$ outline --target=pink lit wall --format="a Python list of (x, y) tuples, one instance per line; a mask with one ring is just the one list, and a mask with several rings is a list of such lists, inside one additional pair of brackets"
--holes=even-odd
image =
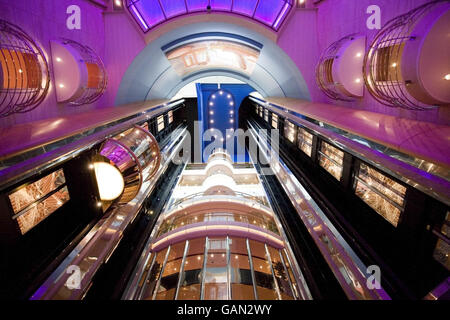
[(124, 13), (109, 13), (104, 15), (105, 27), (105, 64), (107, 67), (109, 77), (108, 88), (108, 93), (106, 94), (104, 103), (108, 106), (115, 106), (115, 98), (121, 81), (125, 73), (135, 58), (146, 46), (143, 35), (137, 24), (132, 21), (128, 15)]
[[(103, 59), (105, 58), (105, 28), (103, 16), (103, 8), (93, 4), (89, 1), (73, 0), (59, 0), (55, 1), (43, 0), (0, 0), (0, 19), (6, 20), (19, 26), (33, 38), (43, 49), (49, 61), (49, 67), (52, 68), (50, 56), (50, 40), (64, 38), (68, 38), (89, 46)], [(0, 118), (0, 127), (6, 127), (18, 124), (55, 117), (65, 114), (77, 114), (93, 108), (98, 108), (105, 105), (106, 95), (92, 105), (80, 106), (73, 106), (65, 104), (58, 104), (56, 101), (53, 73), (50, 71), (52, 83), (51, 88), (46, 98), (42, 104), (34, 110), (28, 113), (12, 115), (5, 118)], [(79, 5), (81, 12), (81, 30), (69, 30), (66, 26), (66, 21), (69, 15), (66, 13), (67, 7), (73, 4)]]
[(342, 102), (329, 99), (323, 93), (318, 90), (315, 79), (315, 67), (320, 55), (332, 42), (336, 41), (349, 34), (358, 33), (366, 36), (369, 43), (378, 30), (369, 30), (366, 26), (366, 21), (369, 16), (366, 12), (367, 7), (371, 5), (378, 5), (381, 10), (381, 26), (395, 17), (430, 1), (428, 0), (323, 0), (314, 5), (312, 0), (307, 0), (307, 9), (297, 9), (283, 28), (278, 40), (278, 44), (295, 62), (304, 76), (309, 88), (313, 101), (333, 104), (411, 119), (449, 125), (450, 123), (450, 107), (443, 107), (430, 111), (412, 111), (384, 106), (373, 99), (366, 89), (363, 98), (355, 102)]
[[(136, 57), (145, 47), (145, 36), (137, 25), (126, 12), (116, 12), (106, 13), (102, 7), (89, 0), (0, 0), (0, 18), (17, 24), (22, 28), (40, 44), (49, 56), (50, 52), (49, 40), (61, 38), (69, 38), (89, 46), (100, 55), (106, 66), (108, 77), (108, 88), (104, 96), (94, 104), (83, 106), (73, 106), (57, 103), (53, 85), (54, 81), (52, 72), (52, 87), (45, 101), (37, 108), (31, 112), (0, 119), (0, 127), (4, 127), (70, 114), (78, 114), (93, 109), (113, 107), (120, 83), (126, 71)], [(392, 18), (408, 11), (428, 1), (426, 0), (323, 0), (314, 5), (312, 0), (307, 0), (307, 9), (295, 9), (278, 34), (277, 43), (295, 63), (305, 79), (313, 101), (340, 105), (346, 107), (370, 111), (417, 120), (450, 125), (450, 108), (441, 108), (431, 111), (419, 112), (387, 107), (374, 100), (365, 89), (363, 98), (355, 102), (341, 102), (328, 99), (318, 88), (315, 79), (315, 67), (321, 52), (331, 43), (351, 33), (366, 35), (369, 42), (378, 31), (366, 29), (366, 21), (369, 15), (365, 13), (368, 6), (376, 4), (381, 8), (381, 21), (382, 25)], [(67, 7), (73, 3), (81, 7), (82, 30), (68, 30), (66, 26)], [(153, 32), (158, 33), (157, 29)]]

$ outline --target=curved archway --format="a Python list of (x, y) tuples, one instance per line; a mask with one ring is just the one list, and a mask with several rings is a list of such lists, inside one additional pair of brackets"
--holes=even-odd
[[(204, 22), (178, 28), (167, 33), (150, 43), (146, 47), (135, 59), (126, 72), (121, 82), (116, 99), (116, 105), (125, 104), (140, 101), (155, 99), (170, 99), (185, 85), (200, 78), (219, 75), (232, 77), (247, 83), (257, 90), (264, 96), (291, 97), (310, 101), (310, 94), (305, 81), (300, 71), (287, 54), (273, 41), (254, 31), (236, 25), (219, 22)], [(259, 55), (255, 62), (254, 69), (250, 74), (236, 69), (226, 68), (220, 68), (213, 66), (185, 75), (179, 75), (168, 59), (164, 48), (172, 43), (185, 43), (187, 38), (192, 39), (193, 35), (202, 34), (194, 41), (217, 39), (254, 47), (258, 44)], [(247, 39), (252, 39), (249, 43)]]
[(221, 0), (212, 2), (207, 0), (161, 0), (157, 1), (143, 0), (128, 0), (126, 5), (131, 15), (141, 28), (143, 32), (147, 32), (157, 26), (173, 19), (184, 16), (201, 13), (225, 13), (229, 15), (234, 15), (257, 22), (275, 31), (279, 29), (294, 6), (294, 0), (253, 0), (239, 1)]

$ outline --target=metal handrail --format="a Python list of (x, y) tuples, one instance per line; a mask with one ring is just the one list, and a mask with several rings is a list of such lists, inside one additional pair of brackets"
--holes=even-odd
[[(66, 136), (61, 139), (45, 143), (34, 147), (30, 150), (26, 150), (22, 153), (13, 157), (18, 160), (6, 166), (0, 172), (0, 189), (4, 189), (16, 183), (29, 177), (37, 172), (41, 172), (57, 165), (67, 159), (74, 157), (110, 137), (113, 137), (136, 124), (157, 116), (182, 104), (186, 100), (182, 99), (171, 103), (158, 105), (152, 107), (145, 111), (139, 112), (133, 115), (120, 120), (106, 123), (95, 128), (91, 128), (83, 132), (76, 133), (70, 136)], [(0, 162), (0, 166), (3, 160)]]
[[(306, 128), (310, 130), (316, 135), (325, 137), (332, 142), (327, 142), (361, 159), (378, 169), (438, 200), (446, 204), (450, 204), (450, 200), (448, 191), (444, 186), (450, 180), (450, 175), (445, 168), (422, 159), (416, 158), (387, 146), (337, 127), (336, 125), (313, 119), (300, 113), (286, 108), (286, 107), (251, 96), (250, 99), (258, 105), (268, 109), (279, 116), (288, 119), (296, 125), (302, 128)], [(424, 179), (424, 175), (420, 175), (416, 169), (426, 172), (427, 175), (432, 175), (433, 179)], [(377, 152), (367, 153), (368, 148)], [(389, 160), (389, 166), (385, 163)], [(426, 167), (434, 169), (426, 170)], [(401, 162), (401, 166), (397, 162)]]

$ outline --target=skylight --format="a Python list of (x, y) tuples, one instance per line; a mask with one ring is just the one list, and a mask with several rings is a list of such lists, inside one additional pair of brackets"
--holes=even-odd
[(293, 7), (293, 0), (128, 0), (128, 9), (141, 28), (145, 32), (162, 23), (175, 17), (192, 13), (221, 12), (226, 12), (239, 15), (247, 18), (255, 20), (271, 28), (277, 32)]

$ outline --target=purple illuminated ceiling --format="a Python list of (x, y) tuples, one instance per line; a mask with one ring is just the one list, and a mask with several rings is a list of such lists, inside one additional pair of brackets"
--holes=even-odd
[(128, 0), (128, 8), (130, 12), (145, 33), (154, 27), (166, 21), (175, 17), (192, 13), (206, 12), (209, 5), (211, 12), (226, 12), (239, 15), (251, 19), (255, 20), (271, 28), (277, 32), (293, 7), (293, 0)]

